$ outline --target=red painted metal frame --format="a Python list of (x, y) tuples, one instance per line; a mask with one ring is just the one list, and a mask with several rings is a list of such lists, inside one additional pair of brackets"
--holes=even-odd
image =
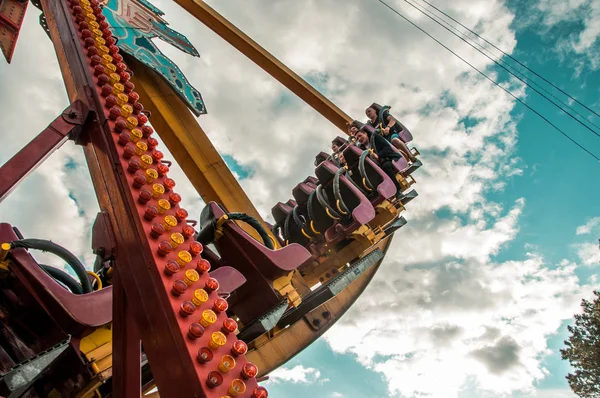
[(3, 165), (0, 169), (0, 202), (2, 202), (25, 177), (34, 170), (49, 156), (56, 150), (62, 146), (69, 138), (78, 135), (89, 113), (88, 107), (82, 101), (78, 100), (71, 105), (45, 129), (35, 138)]
[(11, 62), (19, 35), (22, 24), (28, 4), (28, 0), (23, 1), (15, 0), (2, 0), (0, 3), (0, 47), (8, 63)]
[[(216, 370), (220, 357), (229, 352), (236, 338), (230, 335), (224, 346), (215, 349), (213, 361), (201, 366), (196, 360), (198, 349), (208, 345), (212, 334), (219, 331), (226, 317), (225, 311), (220, 313), (216, 322), (206, 327), (203, 336), (193, 341), (186, 337), (190, 324), (199, 320), (201, 311), (210, 309), (218, 295), (216, 291), (210, 293), (209, 300), (200, 306), (193, 316), (183, 317), (178, 314), (183, 300), (190, 300), (195, 288), (202, 288), (209, 278), (208, 272), (179, 298), (170, 294), (174, 280), (183, 279), (183, 270), (171, 278), (163, 272), (164, 262), (178, 258), (176, 251), (164, 257), (157, 255), (160, 241), (150, 239), (152, 223), (143, 219), (148, 205), (157, 206), (157, 200), (168, 198), (170, 179), (165, 175), (140, 183), (146, 189), (152, 190), (158, 183), (168, 191), (152, 198), (145, 205), (138, 202), (140, 187), (132, 174), (127, 173), (130, 159), (141, 160), (141, 154), (151, 155), (146, 134), (142, 139), (132, 134), (134, 125), (127, 126), (122, 132), (129, 134), (132, 142), (138, 144), (139, 151), (128, 159), (124, 159), (124, 147), (119, 145), (115, 121), (109, 119), (110, 111), (101, 95), (102, 88), (91, 64), (92, 51), (83, 49), (92, 45), (85, 42), (82, 33), (84, 25), (79, 22), (101, 20), (101, 11), (94, 0), (70, 1), (41, 0), (51, 38), (55, 46), (69, 95), (72, 101), (82, 99), (94, 113), (80, 137), (101, 210), (105, 212), (116, 242), (113, 311), (114, 316), (113, 373), (113, 398), (140, 396), (140, 338), (143, 343), (155, 380), (163, 397), (220, 397), (227, 394), (229, 383), (235, 378), (240, 378), (240, 370), (247, 361), (243, 355), (237, 358), (235, 369), (223, 374), (223, 385), (211, 389), (207, 387), (207, 373)], [(92, 37), (103, 53), (109, 52), (116, 57), (117, 49), (99, 46), (113, 37), (109, 30), (94, 30)], [(116, 95), (123, 90), (123, 86), (115, 86), (118, 80), (127, 81), (126, 74), (115, 78), (111, 74), (111, 81), (105, 84)], [(181, 209), (173, 201), (173, 206), (159, 217), (181, 215)], [(241, 396), (250, 397), (257, 384), (254, 378), (245, 381), (248, 390)], [(180, 232), (187, 221), (182, 215), (169, 233)], [(84, 16), (82, 7), (91, 3), (96, 6)], [(111, 59), (105, 59), (104, 65), (116, 65)], [(179, 249), (187, 249), (191, 236)], [(160, 170), (155, 162), (148, 169)], [(145, 121), (138, 115), (141, 128)]]

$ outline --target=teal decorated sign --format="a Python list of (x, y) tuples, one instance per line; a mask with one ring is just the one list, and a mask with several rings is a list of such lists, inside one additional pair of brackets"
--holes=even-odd
[(181, 34), (168, 27), (166, 22), (161, 17), (165, 14), (146, 0), (106, 0), (103, 13), (114, 35), (118, 40), (117, 44), (121, 51), (125, 52), (161, 75), (173, 89), (187, 104), (195, 115), (206, 114), (206, 109), (200, 92), (191, 85), (182, 72), (173, 62), (158, 49), (151, 39), (158, 38), (193, 56), (199, 57), (198, 52), (187, 38)]

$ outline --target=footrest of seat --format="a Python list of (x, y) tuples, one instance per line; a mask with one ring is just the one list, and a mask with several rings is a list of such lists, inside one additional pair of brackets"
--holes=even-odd
[(403, 205), (405, 205), (411, 201), (418, 196), (418, 195), (417, 191), (413, 189), (409, 192), (403, 195), (401, 199), (400, 200)]

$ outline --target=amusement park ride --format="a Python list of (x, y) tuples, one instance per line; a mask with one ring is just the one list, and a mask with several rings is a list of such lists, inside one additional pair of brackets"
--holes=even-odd
[[(341, 167), (329, 154), (323, 154), (314, 173), (292, 189), (293, 198), (272, 208), (273, 226), (262, 219), (201, 128), (196, 117), (206, 113), (203, 99), (175, 64), (160, 52), (150, 39), (157, 37), (193, 56), (199, 55), (188, 40), (167, 26), (162, 12), (145, 0), (31, 0), (42, 11), (40, 22), (54, 45), (71, 104), (51, 124), (0, 169), (0, 200), (57, 148), (70, 140), (83, 148), (100, 207), (92, 232), (92, 249), (97, 259), (91, 272), (69, 251), (49, 241), (23, 237), (16, 226), (0, 222), (0, 397), (153, 397), (268, 397), (268, 392), (257, 383), (321, 336), (354, 303), (377, 271), (395, 232), (407, 222), (401, 215), (405, 205), (416, 196), (412, 174), (421, 164), (401, 158), (394, 161), (395, 177), (405, 194), (399, 194), (393, 181), (366, 152), (350, 140), (338, 137), (345, 165)], [(345, 132), (352, 124), (375, 135), (374, 129), (357, 123), (201, 0), (174, 0), (180, 5)], [(153, 133), (159, 136), (207, 205), (196, 221), (181, 207), (174, 180), (168, 177), (170, 162), (164, 159)], [(28, 0), (0, 0), (0, 47), (10, 63)], [(75, 273), (78, 280), (58, 269), (38, 263), (30, 253), (30, 249), (47, 251), (60, 256)], [(412, 139), (406, 128), (401, 132), (404, 142)]]

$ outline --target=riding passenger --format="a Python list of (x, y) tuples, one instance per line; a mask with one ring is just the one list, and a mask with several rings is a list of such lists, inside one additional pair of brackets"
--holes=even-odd
[(415, 156), (413, 156), (410, 150), (407, 146), (401, 139), (399, 134), (402, 130), (402, 125), (391, 115), (390, 115), (388, 110), (383, 108), (378, 104), (374, 103), (364, 111), (369, 119), (368, 124), (374, 128), (380, 130), (382, 135), (398, 149), (409, 160), (413, 162), (417, 160)]
[(366, 150), (373, 149), (373, 158), (377, 159), (380, 167), (392, 180), (397, 189), (396, 198), (402, 198), (402, 189), (396, 178), (396, 170), (392, 162), (401, 158), (401, 156), (398, 152), (394, 151), (389, 142), (382, 136), (378, 134), (371, 134), (371, 132), (362, 129), (357, 132), (356, 136), (357, 140), (360, 144), (361, 149)]

